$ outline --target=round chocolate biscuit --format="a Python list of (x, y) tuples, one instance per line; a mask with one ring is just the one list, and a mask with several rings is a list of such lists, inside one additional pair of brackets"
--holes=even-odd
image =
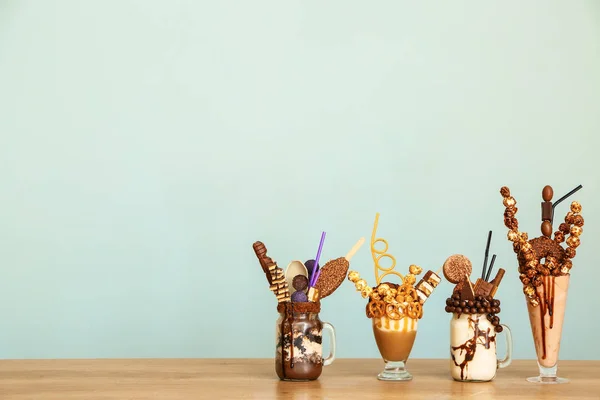
[(466, 256), (457, 254), (451, 256), (444, 262), (443, 267), (443, 275), (448, 281), (452, 283), (457, 284), (463, 280), (466, 276), (470, 276), (472, 269), (472, 265), (470, 260)]

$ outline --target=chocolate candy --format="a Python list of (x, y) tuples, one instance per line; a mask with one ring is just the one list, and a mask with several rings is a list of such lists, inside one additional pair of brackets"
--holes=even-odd
[(349, 266), (349, 261), (344, 257), (340, 257), (329, 261), (320, 269), (319, 277), (315, 283), (315, 287), (319, 290), (321, 298), (324, 298), (332, 294), (343, 282), (347, 274)]
[(306, 293), (305, 293), (302, 291), (295, 291), (291, 296), (291, 301), (294, 302), (307, 302), (308, 300)]
[(306, 276), (302, 275), (297, 275), (292, 279), (292, 284), (293, 288), (297, 291), (303, 291), (307, 289), (308, 287), (308, 279)]
[(553, 196), (553, 189), (551, 186), (547, 185), (543, 188), (542, 193), (542, 197), (545, 202), (549, 202), (552, 200)]
[[(309, 259), (311, 260), (307, 260), (304, 264), (307, 269), (309, 276), (312, 276), (314, 269), (315, 264), (315, 260), (313, 259)], [(318, 265), (318, 268), (320, 268), (320, 265)]]
[(452, 283), (457, 284), (464, 279), (471, 274), (472, 270), (472, 265), (470, 260), (463, 255), (457, 254), (451, 256), (447, 259), (443, 265), (443, 273), (445, 277), (448, 281)]
[(546, 220), (542, 222), (541, 227), (541, 231), (544, 236), (549, 237), (551, 236), (552, 232), (552, 225), (549, 220)]

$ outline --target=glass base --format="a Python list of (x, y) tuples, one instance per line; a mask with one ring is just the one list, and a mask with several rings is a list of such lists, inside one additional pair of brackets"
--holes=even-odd
[(569, 381), (568, 379), (557, 377), (557, 364), (552, 367), (545, 367), (538, 363), (540, 374), (539, 376), (527, 378), (528, 383), (529, 382), (543, 384), (557, 384), (568, 383)]
[(536, 376), (535, 377), (531, 377), (527, 378), (528, 382), (544, 384), (558, 384), (567, 383), (570, 381), (569, 380), (565, 378), (556, 377), (556, 376), (552, 377)]
[(387, 381), (408, 381), (412, 380), (412, 375), (407, 371), (405, 367), (405, 363), (401, 361), (399, 362), (395, 362), (387, 361), (384, 370), (376, 377), (380, 380)]

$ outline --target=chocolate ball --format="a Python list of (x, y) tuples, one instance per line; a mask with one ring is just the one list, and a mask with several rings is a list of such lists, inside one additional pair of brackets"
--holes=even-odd
[(486, 311), (486, 309), (482, 307), (478, 309), (478, 311), (480, 314), (484, 314)]
[(302, 275), (297, 275), (293, 278), (292, 283), (292, 285), (295, 290), (300, 291), (304, 291), (308, 286), (308, 279), (306, 276)]
[[(315, 262), (314, 258), (309, 260), (307, 260), (304, 264), (308, 271), (309, 276), (311, 276), (314, 270)], [(318, 265), (318, 268), (320, 268), (320, 265)]]
[(449, 306), (453, 305), (453, 300), (450, 298), (449, 297), (446, 301), (446, 305)]
[(450, 306), (449, 308), (451, 313), (455, 312), (455, 307), (454, 306)]
[(466, 301), (462, 300), (462, 302), (461, 300), (459, 304), (462, 308), (466, 307), (467, 303), (466, 305)]
[(471, 308), (475, 306), (475, 302), (473, 300), (469, 300), (468, 302), (468, 306)]
[(452, 298), (455, 300), (460, 300), (461, 296), (460, 293), (456, 293), (454, 294), (453, 294)]
[(450, 309), (450, 306), (447, 305), (445, 308), (445, 311), (449, 313), (450, 311), (451, 313)]
[(456, 313), (461, 314), (463, 311), (461, 307), (456, 307), (455, 310)]
[(301, 291), (295, 291), (291, 296), (292, 303), (293, 302), (307, 302), (308, 300), (306, 293), (305, 293)]
[(486, 307), (485, 310), (485, 312), (489, 314), (492, 313), (492, 308), (490, 307)]
[(453, 302), (453, 306), (455, 307), (459, 307), (460, 305), (460, 301), (458, 300), (454, 300)]
[(495, 325), (495, 330), (498, 334), (499, 333), (503, 331), (503, 327), (501, 325), (497, 325), (496, 327)]
[(469, 307), (465, 307), (464, 309), (463, 307), (463, 313), (467, 314), (471, 313), (471, 309)]

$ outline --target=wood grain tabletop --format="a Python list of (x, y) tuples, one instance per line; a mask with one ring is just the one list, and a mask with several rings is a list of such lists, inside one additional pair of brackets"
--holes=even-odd
[(415, 376), (411, 382), (380, 382), (375, 377), (383, 367), (383, 361), (374, 359), (339, 359), (325, 369), (319, 380), (311, 382), (282, 382), (275, 375), (273, 359), (88, 359), (82, 360), (0, 360), (0, 400), (7, 400), (136, 399), (295, 399), (385, 399), (389, 398), (432, 399), (472, 398), (477, 399), (600, 399), (600, 361), (559, 361), (559, 376), (571, 379), (569, 383), (560, 385), (540, 385), (527, 382), (526, 377), (537, 375), (537, 366), (534, 360), (515, 360), (508, 368), (499, 370), (493, 382), (479, 383), (459, 383), (450, 378), (448, 360), (410, 360), (406, 368)]

